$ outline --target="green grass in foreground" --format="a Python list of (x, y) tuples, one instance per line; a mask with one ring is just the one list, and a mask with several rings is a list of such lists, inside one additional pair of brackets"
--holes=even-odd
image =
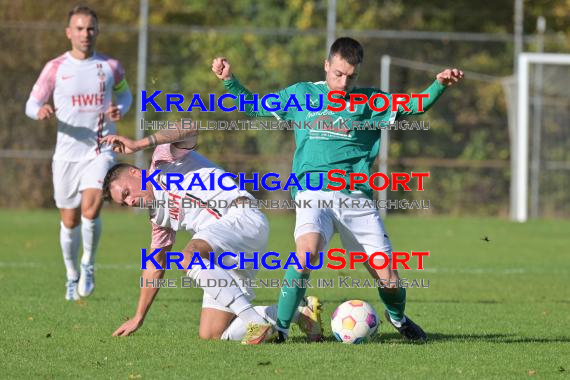
[[(2, 294), (0, 313), (0, 378), (245, 378), (256, 377), (305, 378), (375, 377), (406, 378), (564, 378), (570, 374), (570, 223), (566, 221), (546, 221), (518, 224), (492, 219), (470, 219), (389, 217), (386, 222), (395, 250), (430, 250), (431, 254), (425, 261), (425, 271), (401, 271), (401, 277), (430, 279), (430, 289), (408, 289), (407, 313), (429, 333), (430, 343), (422, 346), (407, 344), (385, 322), (381, 327), (380, 336), (368, 344), (353, 346), (330, 341), (320, 344), (306, 344), (296, 328), (288, 344), (281, 345), (243, 346), (234, 342), (202, 341), (197, 338), (202, 291), (194, 289), (162, 289), (143, 327), (133, 337), (112, 339), (111, 334), (135, 309), (139, 287), (140, 249), (148, 244), (149, 234), (145, 215), (113, 211), (104, 213), (104, 231), (97, 261), (97, 290), (91, 297), (78, 303), (64, 302), (64, 268), (58, 244), (58, 217), (56, 211), (31, 211), (1, 210), (0, 215), (0, 287)], [(376, 289), (335, 289), (309, 289), (325, 301), (324, 318), (326, 332), (330, 337), (330, 315), (336, 306), (346, 299), (365, 299), (382, 311)], [(273, 215), (271, 219), (270, 251), (286, 252), (293, 250), (292, 233), (295, 217)], [(361, 267), (358, 271), (317, 271), (312, 277), (338, 278), (339, 274), (364, 279), (366, 274)], [(276, 303), (278, 289), (257, 290), (256, 304)], [(282, 278), (282, 271), (264, 271), (258, 277)], [(173, 270), (167, 277), (180, 277)], [(337, 239), (330, 247), (340, 247)], [(480, 240), (487, 235), (491, 242)]]

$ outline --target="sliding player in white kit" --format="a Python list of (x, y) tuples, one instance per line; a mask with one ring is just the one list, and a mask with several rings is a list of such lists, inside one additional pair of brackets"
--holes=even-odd
[[(97, 16), (93, 10), (84, 6), (76, 6), (69, 13), (66, 34), (71, 43), (71, 50), (47, 63), (34, 86), (26, 105), (26, 115), (33, 119), (42, 120), (56, 116), (58, 129), (56, 146), (52, 164), (54, 197), (61, 216), (60, 241), (67, 273), (66, 300), (76, 300), (90, 295), (94, 289), (94, 260), (101, 232), (100, 210), (103, 203), (101, 190), (104, 177), (107, 171), (114, 163), (114, 154), (109, 147), (101, 145), (101, 139), (106, 135), (116, 133), (115, 123), (128, 111), (132, 102), (132, 96), (125, 78), (124, 69), (118, 61), (95, 52), (94, 48), (98, 30)], [(78, 256), (81, 240), (83, 240), (83, 253), (80, 273), (78, 266)], [(47, 103), (52, 94), (54, 107)], [(113, 94), (116, 100), (114, 105)]]
[[(245, 344), (256, 344), (270, 341), (276, 337), (275, 320), (277, 313), (277, 305), (253, 307), (250, 302), (255, 296), (252, 289), (242, 286), (249, 280), (255, 278), (257, 270), (253, 269), (253, 263), (246, 261), (244, 269), (225, 270), (217, 266), (213, 269), (203, 269), (192, 260), (193, 252), (199, 252), (206, 266), (209, 267), (209, 254), (214, 251), (217, 256), (224, 252), (244, 252), (247, 259), (254, 258), (252, 252), (264, 252), (267, 244), (269, 228), (267, 219), (260, 210), (246, 207), (206, 208), (208, 201), (238, 203), (255, 198), (245, 190), (224, 190), (217, 185), (214, 190), (204, 190), (197, 186), (189, 186), (197, 175), (207, 184), (211, 172), (217, 178), (225, 172), (207, 159), (194, 151), (197, 139), (197, 129), (182, 128), (179, 123), (176, 130), (161, 130), (155, 134), (137, 141), (118, 136), (108, 136), (103, 140), (118, 152), (129, 153), (158, 145), (154, 152), (149, 173), (159, 168), (160, 172), (155, 178), (161, 189), (157, 190), (149, 183), (143, 191), (141, 169), (129, 164), (119, 164), (110, 169), (105, 178), (103, 188), (104, 198), (126, 206), (135, 207), (153, 202), (155, 207), (149, 210), (152, 229), (151, 253), (160, 248), (154, 259), (163, 269), (166, 261), (165, 252), (171, 249), (175, 241), (176, 232), (181, 230), (193, 233), (192, 238), (183, 251), (184, 258), (181, 262), (182, 268), (188, 268), (190, 262), (195, 263), (186, 275), (200, 284), (207, 284), (209, 280), (225, 280), (229, 286), (218, 286), (218, 281), (211, 281), (216, 285), (203, 287), (204, 295), (200, 323), (200, 338), (205, 339), (241, 340)], [(135, 316), (115, 330), (114, 336), (126, 336), (137, 330), (141, 326), (159, 288), (142, 286)], [(320, 306), (317, 297), (307, 297), (293, 319), (310, 338), (320, 322)], [(183, 176), (181, 187), (186, 190), (166, 189), (164, 173), (177, 173)], [(143, 282), (163, 278), (164, 272), (149, 263), (149, 269), (143, 270)], [(239, 259), (226, 256), (223, 261), (224, 265), (239, 265)], [(226, 176), (223, 181), (226, 188), (231, 188), (237, 184)], [(165, 201), (164, 206), (156, 206), (159, 200)], [(232, 278), (239, 286), (231, 286)]]

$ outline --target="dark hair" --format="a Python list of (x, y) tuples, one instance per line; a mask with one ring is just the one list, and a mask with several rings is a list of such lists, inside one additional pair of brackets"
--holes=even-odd
[(349, 37), (341, 37), (334, 42), (330, 48), (328, 59), (330, 63), (333, 56), (337, 55), (352, 65), (355, 66), (359, 64), (363, 61), (363, 57), (364, 53), (361, 44), (357, 41)]
[(80, 14), (83, 15), (88, 15), (94, 18), (95, 22), (98, 23), (98, 19), (96, 14), (94, 10), (87, 6), (83, 5), (77, 5), (71, 9), (68, 14), (68, 25), (70, 21), (72, 17), (72, 16)]
[(112, 201), (112, 199), (110, 191), (110, 187), (111, 183), (118, 179), (121, 174), (126, 170), (130, 168), (134, 168), (139, 169), (135, 166), (127, 163), (119, 163), (110, 168), (107, 173), (104, 179), (102, 191), (103, 191), (103, 199), (107, 201)]

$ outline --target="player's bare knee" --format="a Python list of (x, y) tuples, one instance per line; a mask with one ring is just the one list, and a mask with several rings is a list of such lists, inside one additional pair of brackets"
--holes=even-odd
[(103, 203), (94, 201), (95, 202), (86, 202), (82, 203), (81, 208), (81, 214), (84, 218), (92, 220), (96, 219), (99, 215), (101, 208), (102, 204)]
[(81, 207), (81, 212), (82, 216), (88, 219), (94, 220), (98, 217), (103, 204), (102, 191), (97, 189), (87, 189), (82, 192)]
[(210, 257), (210, 253), (213, 249), (205, 240), (197, 239), (193, 239), (188, 245), (185, 251), (187, 250), (193, 253), (194, 252), (199, 252), (200, 256), (205, 259), (209, 259)]
[[(182, 252), (184, 256), (181, 264), (184, 268), (188, 268), (191, 262), (195, 252), (199, 252), (200, 256), (204, 259), (208, 260), (210, 259), (209, 254), (213, 249), (205, 240), (197, 239), (192, 239), (185, 247)], [(186, 269), (181, 270), (185, 273), (187, 273)]]
[(99, 217), (99, 208), (93, 207), (91, 208), (90, 208), (82, 210), (82, 216), (87, 219), (92, 220), (93, 220)]
[(81, 220), (80, 217), (80, 213), (70, 209), (66, 209), (65, 211), (61, 211), (60, 215), (61, 219), (62, 222), (65, 227), (69, 229), (72, 229), (80, 225)]
[(209, 331), (204, 331), (200, 330), (199, 333), (199, 338), (203, 340), (207, 340), (211, 339), (211, 333), (210, 335)]

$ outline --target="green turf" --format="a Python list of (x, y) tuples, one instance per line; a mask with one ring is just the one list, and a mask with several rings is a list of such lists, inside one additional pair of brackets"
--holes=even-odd
[[(386, 222), (395, 248), (403, 251), (430, 250), (431, 256), (425, 260), (425, 271), (401, 271), (401, 277), (430, 279), (430, 289), (408, 289), (408, 312), (430, 335), (430, 344), (419, 346), (404, 343), (390, 326), (383, 324), (379, 338), (367, 344), (352, 346), (330, 341), (320, 344), (305, 344), (296, 328), (288, 344), (281, 345), (243, 346), (234, 342), (200, 341), (197, 336), (202, 292), (195, 289), (162, 289), (143, 327), (131, 338), (112, 338), (111, 333), (134, 311), (138, 296), (140, 251), (148, 242), (148, 228), (145, 215), (108, 210), (104, 215), (104, 231), (97, 262), (97, 290), (89, 299), (78, 303), (64, 302), (64, 269), (58, 246), (58, 219), (57, 212), (0, 210), (0, 288), (2, 292), (0, 311), (0, 378), (7, 378), (243, 378), (260, 377), (297, 378), (489, 378), (568, 378), (570, 370), (570, 223), (566, 221), (546, 221), (518, 224), (492, 219), (470, 219), (389, 217)], [(324, 300), (326, 333), (330, 335), (330, 315), (336, 305), (347, 299), (365, 299), (381, 310), (376, 289), (335, 289), (310, 289)], [(283, 253), (292, 249), (293, 216), (271, 216), (271, 238), (269, 248)], [(277, 289), (258, 289), (257, 304), (276, 303)], [(338, 277), (339, 273), (328, 270), (315, 272), (314, 277)], [(282, 271), (262, 271), (259, 277), (282, 277)], [(363, 270), (345, 271), (340, 274), (364, 278)], [(167, 277), (177, 277), (179, 273), (171, 272)], [(482, 241), (487, 235), (491, 242)]]

